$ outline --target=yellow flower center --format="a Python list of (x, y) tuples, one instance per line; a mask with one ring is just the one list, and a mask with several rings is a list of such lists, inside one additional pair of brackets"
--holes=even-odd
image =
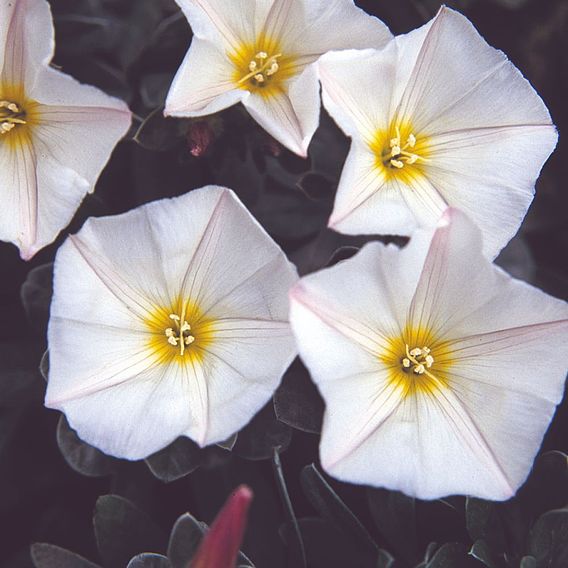
[(374, 137), (369, 144), (370, 149), (376, 157), (376, 168), (384, 175), (388, 177), (396, 177), (407, 182), (414, 178), (423, 175), (424, 166), (429, 160), (429, 146), (428, 137), (417, 135), (409, 122), (398, 122), (386, 130), (377, 131)]
[(430, 395), (448, 386), (448, 369), (453, 364), (448, 342), (440, 341), (428, 329), (407, 327), (401, 335), (390, 338), (379, 354), (379, 358), (387, 366), (389, 383), (397, 388), (400, 392), (402, 397), (413, 396), (417, 394), (423, 394)]
[(402, 358), (401, 362), (402, 370), (405, 372), (412, 372), (417, 375), (422, 375), (428, 372), (427, 369), (431, 368), (434, 362), (434, 358), (431, 354), (431, 350), (427, 347), (420, 348), (416, 347), (411, 349), (406, 344), (406, 356)]
[(26, 124), (26, 114), (23, 108), (15, 102), (7, 100), (0, 100), (0, 136), (3, 136), (19, 125)]
[(248, 73), (239, 80), (239, 84), (250, 82), (254, 87), (263, 87), (267, 82), (272, 80), (272, 78), (279, 70), (278, 58), (282, 57), (281, 53), (270, 55), (263, 51), (259, 51), (249, 63), (248, 66)]
[(408, 135), (403, 145), (401, 138), (400, 130), (397, 126), (395, 129), (396, 134), (395, 137), (390, 139), (387, 147), (384, 147), (381, 154), (381, 158), (384, 166), (390, 168), (402, 169), (407, 165), (415, 164), (417, 161), (426, 159), (416, 153), (412, 152), (416, 145), (417, 140), (415, 136), (411, 131)]
[(234, 66), (233, 80), (236, 87), (265, 96), (269, 96), (280, 90), (286, 80), (296, 73), (295, 61), (292, 56), (283, 54), (278, 42), (264, 35), (260, 35), (257, 40), (252, 43), (243, 44), (228, 55)]
[(157, 306), (155, 310), (149, 314), (145, 321), (149, 334), (148, 346), (152, 355), (158, 363), (167, 363), (176, 362), (180, 364), (192, 363), (201, 361), (206, 350), (214, 340), (215, 332), (215, 321), (205, 316), (196, 304), (190, 301), (179, 299), (166, 306)]
[(195, 337), (190, 334), (191, 328), (190, 324), (187, 321), (176, 314), (170, 314), (169, 317), (173, 324), (173, 327), (167, 327), (164, 332), (169, 344), (179, 349), (181, 357), (184, 356), (185, 348), (195, 341)]

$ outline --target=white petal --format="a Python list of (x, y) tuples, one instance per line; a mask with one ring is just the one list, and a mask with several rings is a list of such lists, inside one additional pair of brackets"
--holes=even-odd
[(457, 325), (466, 319), (470, 314), (493, 298), (497, 292), (502, 275), (482, 254), (482, 236), (480, 230), (462, 213), (453, 209), (448, 209), (433, 234), (430, 246), (409, 312), (409, 320), (413, 326), (428, 329), (437, 337), (447, 337), (449, 333), (456, 333), (458, 329)]
[(381, 51), (371, 50), (336, 52), (328, 53), (321, 58), (317, 65), (322, 87), (322, 98), (326, 109), (346, 134), (361, 142), (371, 143), (378, 131), (388, 129), (393, 110), (393, 91), (397, 77), (396, 59), (398, 50), (394, 41)]
[(63, 166), (72, 169), (88, 182), (92, 191), (100, 173), (106, 164), (116, 144), (127, 132), (131, 123), (131, 114), (127, 106), (123, 101), (107, 95), (95, 87), (81, 84), (71, 77), (47, 67), (39, 74), (38, 81), (30, 95), (42, 104), (38, 111), (41, 115), (40, 122), (33, 130), (34, 142), (41, 156), (49, 155)]
[(33, 144), (25, 135), (19, 137), (19, 142), (13, 146), (6, 145), (0, 152), (0, 187), (3, 193), (3, 207), (0, 213), (0, 239), (12, 242), (18, 246), (22, 259), (29, 260), (39, 250), (54, 240), (61, 229), (69, 223), (89, 188), (88, 183), (73, 170), (54, 161), (50, 155), (41, 153), (41, 146)]
[(506, 58), (503, 53), (489, 46), (466, 17), (444, 6), (433, 20), (418, 30), (396, 39), (400, 47), (406, 51), (400, 55), (408, 60), (416, 59), (400, 105), (400, 116), (412, 117), (416, 130), (442, 131), (466, 128), (475, 125), (494, 126), (503, 125), (550, 123), (550, 118), (545, 106), (529, 84)]
[(111, 388), (102, 389), (87, 396), (68, 401), (61, 406), (70, 424), (83, 440), (110, 455), (133, 460), (144, 458), (168, 445), (187, 429), (190, 422), (198, 423), (203, 420), (198, 398), (188, 396), (188, 391), (196, 389), (196, 376), (188, 366), (174, 364), (169, 367), (161, 366), (138, 374), (131, 379)]
[(275, 17), (267, 19), (266, 30), (282, 38), (284, 45), (293, 50), (306, 54), (321, 55), (332, 50), (376, 48), (384, 47), (392, 37), (387, 27), (379, 20), (356, 6), (352, 0), (306, 0), (299, 2), (292, 0), (274, 0), (271, 14)]
[(249, 42), (255, 40), (255, 31), (259, 29), (265, 20), (271, 5), (272, 0), (234, 0), (229, 3), (224, 0), (176, 0), (176, 3), (180, 6), (190, 23), (194, 36), (212, 41), (217, 44), (222, 41), (223, 47), (236, 49), (244, 42)]
[(237, 318), (228, 318), (215, 323), (215, 340), (208, 350), (206, 359), (207, 371), (207, 393), (210, 410), (206, 429), (201, 436), (196, 436), (191, 430), (186, 434), (196, 440), (201, 446), (222, 441), (245, 426), (251, 419), (268, 401), (278, 386), (282, 376), (296, 355), (296, 348), (288, 322), (256, 318), (243, 319)]
[[(533, 198), (535, 182), (542, 166), (556, 144), (557, 135), (553, 126), (516, 126), (512, 127), (478, 128), (431, 136), (431, 161), (427, 169), (428, 178), (440, 191), (449, 205), (461, 209), (483, 230), (484, 253), (493, 259), (517, 231)], [(486, 214), (491, 209), (491, 215)]]
[(381, 171), (376, 168), (376, 156), (370, 152), (367, 147), (354, 141), (346, 160), (338, 187), (333, 210), (328, 226), (340, 232), (350, 234), (411, 234), (416, 227), (416, 220), (403, 196), (405, 188), (401, 188), (398, 184), (387, 181)]
[(247, 92), (241, 89), (235, 88), (234, 77), (234, 67), (224, 51), (210, 42), (194, 37), (191, 46), (175, 76), (166, 100), (165, 114), (173, 116), (201, 116), (211, 114), (229, 107), (246, 98)]
[(0, 186), (3, 196), (3, 206), (0, 212), (0, 239), (11, 242), (17, 245), (23, 258), (27, 260), (33, 256), (38, 236), (37, 223), (38, 219), (37, 170), (37, 160), (32, 144), (20, 137), (22, 141), (14, 146), (4, 144), (0, 149)]
[(50, 6), (45, 0), (13, 0), (9, 2), (3, 2), (0, 8), (0, 83), (11, 85), (28, 86), (33, 85), (37, 71), (51, 60), (54, 49), (54, 34)]
[(258, 94), (253, 94), (242, 102), (253, 118), (272, 136), (286, 147), (302, 157), (306, 157), (309, 144), (319, 122), (319, 111), (320, 107), (318, 85), (315, 71), (312, 67), (308, 67), (290, 84), (289, 89), (275, 91), (266, 97)]
[[(568, 306), (548, 297), (549, 311), (552, 304), (566, 319), (558, 321), (536, 324), (466, 337), (451, 344), (453, 362), (450, 377), (451, 387), (475, 420), (484, 437), (489, 440), (495, 452), (500, 458), (515, 489), (519, 487), (527, 477), (546, 431), (554, 414), (555, 407), (561, 401), (565, 384), (568, 347), (565, 340), (568, 329)], [(534, 311), (533, 318), (544, 315)]]
[[(368, 373), (378, 369), (377, 354), (385, 343), (385, 339), (398, 335), (404, 327), (407, 309), (412, 297), (420, 271), (421, 263), (428, 243), (418, 238), (401, 251), (393, 245), (387, 246), (377, 243), (368, 244), (352, 259), (303, 278), (291, 291), (291, 324), (298, 341), (300, 353), (317, 384), (360, 373)], [(410, 265), (417, 270), (407, 270)]]
[[(64, 410), (79, 436), (107, 453), (136, 460), (156, 451), (180, 435), (188, 435), (202, 445), (223, 440), (246, 424), (271, 396), (296, 352), (287, 319), (288, 309), (287, 291), (297, 278), (295, 270), (275, 244), (229, 190), (209, 186), (181, 197), (149, 204), (119, 216), (88, 220), (78, 235), (68, 239), (56, 257), (54, 291), (48, 335), (50, 355), (50, 373), (46, 405)], [(204, 347), (203, 356), (183, 363), (158, 361), (147, 320), (159, 308), (167, 308), (180, 297), (191, 299), (213, 324), (213, 341)]]
[[(431, 329), (437, 335), (450, 339), (562, 319), (567, 317), (568, 311), (563, 303), (524, 283), (511, 278), (482, 255), (482, 236), (480, 230), (462, 213), (453, 209), (448, 209), (432, 237), (431, 243), (410, 309), (409, 316), (414, 325)], [(420, 235), (424, 240), (429, 232), (419, 231)]]
[[(323, 467), (331, 474), (339, 479), (398, 490), (422, 499), (433, 499), (452, 494), (467, 494), (490, 499), (506, 499), (512, 495), (511, 485), (495, 456), (459, 401), (449, 390), (435, 397), (422, 394), (413, 397), (408, 397), (358, 446), (350, 453), (337, 462), (327, 462), (341, 436), (343, 424), (334, 420), (334, 413), (326, 413), (320, 451)], [(333, 410), (341, 404), (337, 396), (328, 403)], [(343, 398), (347, 397), (350, 390), (344, 389)]]

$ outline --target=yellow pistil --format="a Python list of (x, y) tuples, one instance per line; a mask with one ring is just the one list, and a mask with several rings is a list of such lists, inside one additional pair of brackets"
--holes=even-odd
[(408, 327), (401, 335), (388, 340), (386, 348), (382, 349), (379, 357), (387, 366), (389, 374), (389, 382), (398, 389), (403, 397), (425, 394), (430, 395), (448, 386), (448, 371), (452, 363), (451, 353), (448, 347), (448, 342), (441, 341), (436, 338), (426, 329)]
[(403, 181), (408, 182), (417, 177), (424, 175), (424, 167), (429, 161), (429, 144), (428, 137), (423, 135), (417, 135), (409, 122), (399, 122), (395, 123), (387, 130), (379, 130), (369, 143), (370, 149), (376, 157), (376, 168), (384, 175), (388, 177), (397, 177)]
[(159, 306), (144, 320), (150, 333), (148, 346), (157, 363), (167, 363), (176, 362), (180, 364), (192, 363), (201, 361), (206, 349), (214, 339), (215, 333), (215, 322), (204, 315), (196, 304), (188, 300), (179, 299), (169, 305)]
[(17, 103), (7, 100), (0, 100), (0, 136), (7, 134), (18, 125), (26, 124), (26, 113)]
[(243, 44), (229, 55), (235, 69), (233, 79), (235, 85), (239, 88), (260, 94), (264, 96), (269, 96), (281, 90), (284, 82), (296, 73), (294, 58), (288, 55), (284, 55), (277, 42), (261, 34), (255, 42), (248, 44)]

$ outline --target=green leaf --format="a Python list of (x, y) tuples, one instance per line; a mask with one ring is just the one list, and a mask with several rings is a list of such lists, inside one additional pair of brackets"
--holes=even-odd
[(296, 358), (285, 374), (281, 383), (274, 395), (274, 407), (277, 418), (281, 421), (296, 429), (311, 433), (320, 433), (324, 409), (323, 400), (311, 379), (309, 373), (298, 357)]
[(119, 460), (107, 455), (95, 448), (80, 439), (76, 433), (69, 425), (64, 415), (61, 415), (58, 424), (56, 436), (59, 448), (66, 462), (71, 468), (81, 474), (92, 477), (98, 477), (112, 474), (116, 469)]
[(150, 553), (143, 553), (132, 558), (128, 564), (127, 568), (171, 568), (172, 566), (168, 558), (162, 555)]
[(482, 539), (495, 551), (502, 552), (506, 550), (505, 535), (503, 521), (499, 511), (500, 504), (475, 498), (468, 497), (466, 501), (466, 526), (469, 535), (474, 542)]
[(175, 147), (186, 132), (187, 128), (187, 121), (163, 116), (164, 107), (159, 107), (154, 110), (147, 116), (139, 127), (134, 136), (134, 140), (144, 148), (148, 150), (159, 151), (166, 151)]
[(47, 349), (43, 354), (41, 358), (39, 366), (39, 370), (41, 375), (45, 381), (48, 381), (49, 369), (49, 352)]
[(176, 520), (169, 539), (168, 550), (168, 556), (171, 562), (173, 568), (187, 568), (188, 564), (195, 554), (198, 548), (204, 533), (208, 526), (204, 523), (201, 523), (187, 512)]
[(568, 502), (568, 458), (565, 453), (558, 451), (551, 451), (538, 456), (528, 481), (519, 493), (519, 499), (530, 512), (534, 519), (549, 510), (563, 508)]
[(301, 475), (301, 484), (307, 498), (322, 518), (330, 521), (353, 540), (362, 553), (371, 558), (377, 558), (378, 546), (362, 524), (335, 492), (319, 472), (313, 463), (303, 468)]
[(499, 561), (496, 557), (494, 553), (490, 548), (486, 541), (480, 539), (475, 542), (469, 552), (470, 555), (478, 560), (482, 563), (489, 568), (499, 568)]
[(473, 568), (480, 565), (479, 563), (468, 555), (467, 547), (460, 543), (446, 543), (438, 549), (430, 561), (426, 564), (426, 568)]
[(225, 440), (216, 444), (219, 447), (228, 451), (232, 451), (233, 448), (238, 438), (238, 433), (236, 433), (231, 436)]
[(104, 495), (97, 500), (94, 518), (95, 535), (100, 554), (106, 568), (124, 568), (132, 557), (143, 552), (150, 551), (161, 553), (165, 551), (166, 545), (166, 539), (160, 528), (156, 526), (149, 516), (127, 500), (116, 495)]
[(366, 558), (365, 562), (361, 562), (358, 549), (352, 541), (331, 522), (318, 518), (304, 518), (298, 520), (302, 538), (305, 544), (308, 563), (309, 568), (362, 568), (373, 565), (376, 560), (376, 555), (370, 559)]
[(39, 266), (31, 270), (28, 274), (20, 290), (21, 299), (30, 325), (39, 333), (43, 336), (46, 334), (49, 317), (49, 311), (53, 290), (52, 286), (53, 274), (53, 263), (48, 263)]
[(42, 400), (45, 387), (38, 371), (38, 363), (40, 359), (41, 350), (38, 349), (35, 341), (23, 340), (8, 340), (0, 343), (0, 408), (10, 407), (15, 408), (20, 408), (27, 404)]
[(420, 560), (417, 546), (415, 500), (399, 492), (382, 489), (367, 489), (367, 496), (369, 508), (378, 531), (387, 542), (395, 553), (409, 564), (414, 564)]
[(153, 475), (162, 481), (168, 483), (184, 477), (199, 467), (203, 461), (203, 451), (195, 442), (184, 436), (178, 438), (167, 447), (146, 458), (146, 462)]
[(233, 453), (246, 459), (254, 460), (271, 459), (275, 448), (282, 452), (289, 446), (292, 436), (292, 432), (289, 426), (277, 420), (274, 412), (272, 399), (252, 420), (244, 429), (240, 431), (237, 441), (233, 449)]
[(30, 551), (31, 557), (35, 568), (99, 568), (99, 566), (72, 552), (54, 545), (45, 543), (36, 543), (31, 546)]
[(299, 568), (306, 568), (306, 561), (305, 548), (302, 539), (301, 534), (297, 520), (288, 491), (278, 450), (274, 449), (273, 464), (275, 475), (282, 501), (288, 517), (288, 522), (291, 527), (292, 541), (292, 547), (290, 545), (289, 564)]
[(538, 568), (566, 568), (568, 565), (568, 509), (559, 509), (546, 512), (539, 518), (530, 531), (529, 540), (529, 553), (536, 559)]
[[(169, 539), (168, 548), (168, 556), (171, 562), (172, 568), (188, 568), (189, 563), (195, 555), (203, 537), (208, 528), (207, 524), (196, 520), (191, 514), (185, 513), (176, 520)], [(237, 566), (247, 568), (254, 568), (253, 563), (240, 551), (237, 560)]]
[(379, 553), (377, 560), (376, 568), (392, 568), (396, 560), (386, 551), (380, 548)]

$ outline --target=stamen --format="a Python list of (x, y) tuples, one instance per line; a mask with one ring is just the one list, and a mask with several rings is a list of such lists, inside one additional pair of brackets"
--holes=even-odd
[(250, 61), (247, 67), (248, 71), (238, 82), (240, 84), (244, 83), (248, 81), (253, 81), (256, 86), (262, 85), (266, 83), (268, 79), (275, 75), (279, 71), (280, 66), (276, 60), (283, 55), (279, 53), (271, 55), (264, 51), (260, 51), (255, 54), (254, 59)]
[(17, 125), (26, 124), (25, 115), (25, 111), (12, 101), (0, 100), (0, 135), (8, 133)]
[(427, 347), (420, 348), (416, 347), (410, 349), (408, 345), (406, 345), (406, 356), (401, 361), (402, 367), (405, 372), (412, 368), (412, 373), (419, 375), (427, 374), (430, 375), (427, 369), (431, 368), (434, 362), (434, 358), (431, 354), (431, 350)]
[(420, 160), (425, 161), (429, 161), (416, 153), (409, 152), (408, 150), (414, 148), (417, 142), (416, 136), (412, 133), (409, 134), (404, 145), (401, 145), (401, 136), (399, 127), (395, 127), (396, 136), (389, 140), (389, 147), (384, 149), (382, 153), (383, 161), (384, 165), (387, 166), (398, 169), (402, 169), (406, 165), (410, 165), (414, 164)]
[(165, 335), (169, 344), (175, 347), (179, 347), (180, 355), (183, 356), (185, 351), (185, 347), (190, 345), (195, 341), (195, 337), (189, 334), (191, 327), (189, 323), (185, 319), (184, 309), (182, 312), (182, 316), (175, 314), (169, 314), (169, 318), (175, 323), (175, 328), (169, 327), (164, 330)]

